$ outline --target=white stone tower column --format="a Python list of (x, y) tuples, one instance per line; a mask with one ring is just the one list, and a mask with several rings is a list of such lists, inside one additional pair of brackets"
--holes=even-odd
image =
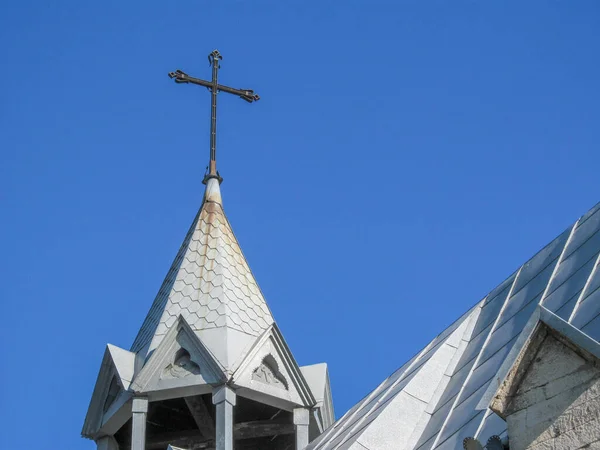
[(132, 410), (132, 439), (131, 450), (145, 450), (146, 426), (146, 418), (148, 410), (148, 399), (143, 397), (138, 397), (133, 399)]
[(293, 420), (295, 427), (295, 434), (296, 450), (301, 450), (305, 449), (308, 445), (309, 441), (309, 410), (306, 408), (295, 408), (293, 411)]
[(236, 394), (231, 388), (225, 385), (222, 385), (213, 391), (212, 401), (216, 406), (216, 450), (233, 450), (233, 408), (236, 404)]

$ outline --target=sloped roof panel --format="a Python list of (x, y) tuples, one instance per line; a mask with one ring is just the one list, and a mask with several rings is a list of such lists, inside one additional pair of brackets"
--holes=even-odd
[[(506, 431), (506, 423), (487, 407), (489, 391), (500, 368), (522, 343), (520, 336), (538, 305), (542, 305), (594, 339), (600, 342), (600, 202), (528, 261), (516, 272), (494, 289), (474, 307), (478, 314), (469, 336), (464, 337), (463, 349), (442, 387), (444, 391), (431, 399), (419, 425), (412, 434), (390, 433), (389, 438), (395, 440), (399, 448), (424, 449), (461, 449), (463, 438), (470, 436), (486, 438), (494, 434), (500, 435)], [(353, 444), (358, 428), (363, 435), (375, 421), (379, 430), (398, 429), (414, 407), (396, 408), (395, 414), (368, 417), (378, 410), (375, 406), (394, 402), (394, 398), (407, 394), (406, 386), (419, 381), (420, 369), (437, 350), (442, 340), (438, 337), (408, 364), (403, 366), (401, 376), (392, 376), (352, 409), (329, 430), (309, 445), (308, 449), (386, 449), (385, 434), (378, 433), (378, 440), (360, 440)], [(454, 324), (440, 336), (447, 336), (458, 327)], [(380, 423), (383, 417), (390, 423)], [(459, 322), (466, 320), (464, 315)]]
[(208, 182), (203, 202), (160, 289), (132, 346), (132, 351), (147, 354), (157, 347), (179, 316), (183, 317), (195, 332), (201, 333), (203, 341), (227, 369), (233, 371), (233, 363), (239, 360), (240, 352), (250, 347), (255, 340), (273, 324), (273, 317), (249, 267), (223, 210), (218, 181), (212, 177)]

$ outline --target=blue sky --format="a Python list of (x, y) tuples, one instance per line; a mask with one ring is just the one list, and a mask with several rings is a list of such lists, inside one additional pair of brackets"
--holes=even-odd
[(201, 181), (208, 158), (209, 93), (195, 86), (176, 86), (166, 75), (177, 67), (199, 77), (210, 77), (206, 55), (216, 47), (224, 56), (220, 80), (235, 87), (254, 88), (262, 99), (251, 106), (231, 96), (220, 95), (218, 154), (226, 212), (279, 325), (300, 365), (328, 362), (338, 417), (598, 200), (600, 73), (600, 3), (593, 1), (394, 1), (75, 2), (7, 1), (0, 8), (0, 36), (3, 43), (0, 100), (1, 165), (0, 170), (2, 347), (1, 400), (2, 447), (24, 444), (39, 449), (93, 449), (93, 443), (78, 436), (107, 341), (128, 349), (202, 199)]

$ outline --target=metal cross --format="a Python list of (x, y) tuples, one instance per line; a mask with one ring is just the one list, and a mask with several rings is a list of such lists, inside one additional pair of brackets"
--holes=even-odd
[(208, 171), (204, 178), (203, 182), (205, 185), (210, 178), (214, 178), (218, 179), (219, 183), (223, 181), (216, 169), (216, 118), (217, 96), (218, 92), (221, 91), (236, 95), (250, 103), (259, 100), (260, 97), (252, 90), (246, 89), (237, 89), (218, 84), (218, 71), (220, 67), (219, 61), (223, 58), (217, 49), (208, 55), (209, 65), (212, 65), (212, 81), (207, 81), (192, 77), (180, 70), (169, 73), (169, 77), (173, 79), (177, 83), (191, 83), (206, 87), (211, 91), (211, 123), (210, 146), (210, 161)]

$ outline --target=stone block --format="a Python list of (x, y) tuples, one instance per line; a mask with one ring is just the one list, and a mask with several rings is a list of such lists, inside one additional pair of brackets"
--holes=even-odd
[[(589, 380), (589, 374), (597, 369), (589, 371), (580, 371), (578, 375), (574, 373), (564, 385), (568, 387), (588, 378), (587, 381), (560, 393), (551, 398), (535, 403), (508, 416), (507, 421), (511, 444), (511, 448), (533, 450), (567, 450), (576, 449), (594, 443), (600, 439), (600, 381), (595, 377)], [(537, 388), (522, 394), (515, 401), (525, 403), (520, 397), (529, 395), (532, 400), (536, 396), (532, 394)], [(592, 446), (584, 448), (595, 448)]]
[(590, 448), (589, 445), (600, 440), (600, 421), (597, 419), (586, 423), (557, 437), (554, 441), (554, 448), (557, 450), (573, 450), (581, 448)]
[(542, 386), (553, 380), (559, 379), (576, 371), (587, 363), (584, 359), (553, 337), (548, 337), (544, 342), (535, 360), (529, 368), (527, 374), (517, 392), (517, 394), (528, 391), (536, 387)]
[[(531, 446), (527, 447), (527, 450), (556, 450), (554, 443), (554, 441), (550, 440), (552, 441), (547, 441), (530, 445)], [(514, 448), (518, 449), (520, 448), (525, 449), (525, 447), (516, 447)]]
[(510, 411), (519, 411), (527, 408), (535, 404), (545, 401), (547, 398), (545, 392), (545, 387), (537, 387), (516, 396), (513, 400), (510, 405)]
[(557, 435), (563, 434), (571, 430), (578, 428), (588, 422), (598, 419), (600, 416), (600, 401), (590, 401), (569, 409), (564, 412), (561, 416), (556, 419), (552, 425), (552, 429), (554, 429)]
[(558, 379), (553, 380), (547, 383), (543, 388), (546, 398), (551, 398), (561, 393), (581, 385), (590, 383), (591, 380), (598, 377), (598, 370), (591, 365), (586, 365), (574, 372)]
[(512, 414), (507, 417), (507, 424), (509, 432), (511, 446), (517, 449), (524, 449), (532, 441), (527, 439), (529, 439), (526, 422), (526, 416), (527, 412), (525, 409)]
[(579, 403), (582, 403), (593, 400), (600, 401), (600, 377), (591, 381), (584, 395), (580, 396), (574, 404), (573, 406)]
[(529, 448), (544, 443), (551, 441), (557, 437), (557, 433), (553, 426), (551, 421), (539, 425), (537, 430), (532, 429), (528, 429), (528, 433)]
[(573, 396), (577, 397), (582, 393), (577, 391), (574, 393), (568, 391), (546, 400), (533, 405), (527, 408), (527, 426), (532, 427), (550, 420), (551, 422), (558, 417), (571, 406)]

